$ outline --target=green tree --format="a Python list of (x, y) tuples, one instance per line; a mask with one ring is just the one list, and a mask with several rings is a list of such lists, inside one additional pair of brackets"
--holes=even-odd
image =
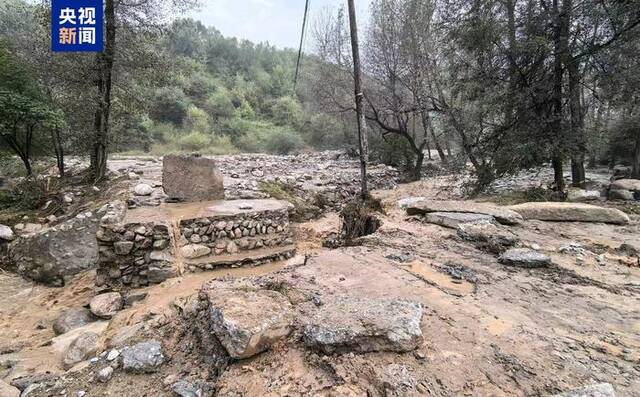
[(47, 129), (60, 129), (64, 122), (60, 113), (46, 103), (35, 82), (29, 75), (26, 66), (17, 61), (12, 55), (8, 46), (0, 40), (0, 138), (22, 161), (28, 175), (32, 175), (31, 161), (33, 150), (34, 135)]

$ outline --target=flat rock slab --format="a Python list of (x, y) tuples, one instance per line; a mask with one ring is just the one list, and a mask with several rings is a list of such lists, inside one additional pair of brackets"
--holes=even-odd
[(235, 289), (216, 289), (205, 292), (209, 305), (209, 325), (218, 339), (232, 358), (239, 359), (250, 357), (268, 349), (274, 343), (290, 333), (293, 321), (292, 306), (285, 296), (275, 291), (265, 290)]
[(611, 183), (610, 188), (612, 190), (632, 190), (630, 191), (640, 190), (640, 179), (620, 179)]
[(435, 200), (424, 200), (413, 201), (406, 205), (406, 212), (410, 215), (424, 215), (428, 213), (439, 212), (448, 212), (465, 213), (482, 214), (492, 216), (500, 223), (510, 225), (518, 224), (522, 221), (522, 217), (518, 213), (506, 208), (483, 203), (478, 203), (467, 201)]
[(608, 195), (608, 199), (611, 200), (620, 200), (631, 201), (635, 200), (635, 196), (633, 191), (629, 190), (609, 190)]
[(531, 202), (508, 207), (518, 213), (525, 219), (533, 219), (545, 221), (591, 222), (599, 222), (617, 224), (625, 224), (629, 223), (629, 217), (622, 211), (615, 209), (580, 203), (546, 202)]
[(448, 212), (431, 212), (424, 215), (424, 221), (430, 223), (436, 224), (444, 227), (455, 228), (460, 224), (473, 223), (491, 223), (495, 222), (495, 218), (489, 215), (472, 213)]
[(607, 383), (596, 384), (587, 386), (583, 388), (555, 395), (551, 397), (615, 397), (616, 395), (614, 389), (611, 384)]
[(387, 351), (404, 352), (414, 350), (422, 344), (423, 338), (420, 326), (423, 310), (420, 304), (404, 300), (394, 299), (368, 299), (345, 297), (324, 304), (304, 328), (303, 335), (304, 343), (309, 347), (318, 349), (328, 354), (336, 352), (362, 352)]
[(188, 202), (192, 202), (224, 199), (224, 193), (223, 176), (220, 170), (218, 169), (214, 160), (202, 157), (178, 155), (166, 155), (163, 160), (163, 189), (170, 199)]
[(521, 248), (513, 248), (506, 251), (500, 256), (499, 261), (506, 265), (519, 267), (532, 268), (545, 267), (551, 265), (551, 260), (549, 256), (531, 249)]
[(594, 190), (573, 189), (568, 191), (567, 201), (574, 202), (596, 201), (600, 199), (601, 195), (600, 191)]

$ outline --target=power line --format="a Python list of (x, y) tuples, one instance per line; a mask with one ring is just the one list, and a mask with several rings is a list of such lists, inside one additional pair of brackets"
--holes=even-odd
[(299, 49), (298, 53), (295, 73), (294, 80), (294, 93), (295, 93), (299, 71), (300, 64), (302, 53), (303, 46), (307, 20), (309, 5), (310, 0), (306, 0), (305, 5), (301, 35)]

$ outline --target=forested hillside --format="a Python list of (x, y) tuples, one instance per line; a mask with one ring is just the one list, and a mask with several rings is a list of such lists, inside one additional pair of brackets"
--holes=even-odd
[[(267, 43), (256, 44), (223, 36), (214, 28), (189, 19), (178, 19), (166, 26), (150, 20), (147, 26), (119, 30), (115, 67), (111, 122), (111, 152), (132, 151), (162, 153), (177, 151), (197, 151), (214, 154), (240, 151), (284, 153), (305, 147), (327, 148), (339, 146), (343, 141), (331, 120), (307, 110), (292, 90), (297, 51), (277, 49)], [(9, 84), (17, 80), (32, 88), (27, 92), (17, 88), (27, 99), (38, 103), (60, 116), (63, 123), (55, 128), (61, 136), (60, 145), (70, 154), (82, 154), (94, 116), (89, 105), (93, 82), (90, 75), (92, 57), (84, 54), (49, 54), (47, 11), (45, 6), (33, 6), (21, 0), (11, 0), (2, 6), (2, 20), (13, 22), (0, 28), (2, 67), (20, 75), (2, 79), (3, 89), (15, 91)], [(32, 153), (49, 152), (50, 146), (46, 123), (39, 128), (34, 127)]]

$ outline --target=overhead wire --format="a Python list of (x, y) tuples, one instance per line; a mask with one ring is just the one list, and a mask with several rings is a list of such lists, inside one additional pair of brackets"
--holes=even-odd
[(293, 89), (295, 94), (299, 74), (301, 58), (302, 56), (304, 42), (307, 24), (308, 15), (309, 7), (310, 0), (305, 0), (305, 6), (303, 18), (299, 48), (296, 65), (294, 80)]

